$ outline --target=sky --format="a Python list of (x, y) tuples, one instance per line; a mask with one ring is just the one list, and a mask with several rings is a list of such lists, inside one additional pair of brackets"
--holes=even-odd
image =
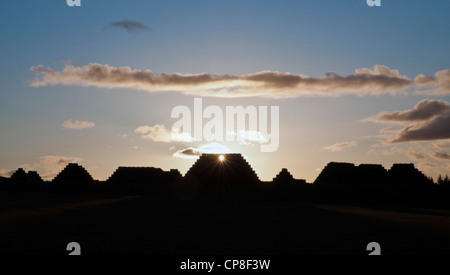
[[(283, 168), (288, 168), (294, 176), (312, 182), (328, 162), (377, 163), (388, 169), (395, 163), (413, 163), (427, 175), (435, 178), (450, 171), (450, 2), (446, 0), (382, 0), (382, 7), (369, 7), (365, 0), (258, 0), (130, 1), (108, 0), (81, 0), (81, 7), (69, 7), (65, 0), (32, 1), (17, 0), (4, 2), (0, 11), (0, 80), (0, 175), (8, 176), (19, 167), (37, 171), (46, 179), (51, 179), (70, 162), (79, 162), (97, 179), (105, 180), (120, 166), (155, 166), (165, 170), (179, 169), (183, 175), (196, 162), (193, 155), (205, 152), (234, 152), (243, 154), (262, 180), (271, 180)], [(201, 98), (204, 106), (217, 106), (225, 111), (227, 106), (279, 106), (279, 148), (274, 152), (261, 152), (261, 140), (255, 138), (230, 142), (209, 142), (194, 140), (188, 135), (175, 139), (168, 134), (176, 120), (170, 116), (175, 106), (186, 106), (194, 112), (194, 98)]]

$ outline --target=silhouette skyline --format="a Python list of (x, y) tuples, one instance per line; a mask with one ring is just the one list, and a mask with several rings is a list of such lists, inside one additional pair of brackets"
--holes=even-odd
[[(154, 189), (165, 189), (169, 190), (174, 183), (189, 184), (195, 183), (199, 188), (218, 189), (236, 186), (252, 186), (270, 184), (281, 186), (288, 185), (309, 186), (307, 185), (345, 187), (378, 187), (401, 186), (406, 188), (423, 187), (429, 187), (435, 185), (447, 186), (450, 178), (441, 176), (435, 181), (417, 169), (414, 164), (395, 164), (388, 170), (381, 165), (375, 164), (362, 164), (358, 166), (354, 164), (331, 162), (324, 168), (313, 183), (309, 183), (305, 180), (294, 178), (288, 169), (284, 168), (269, 182), (261, 181), (251, 166), (241, 154), (232, 153), (228, 154), (202, 154), (184, 176), (176, 168), (166, 172), (160, 168), (150, 167), (120, 167), (105, 181), (94, 180), (85, 168), (75, 163), (70, 163), (52, 180), (46, 182), (55, 186), (75, 187), (86, 186), (101, 182), (122, 191), (150, 191)], [(24, 169), (20, 168), (14, 172), (10, 178), (0, 177), (0, 183), (13, 183), (18, 186), (35, 186), (46, 183), (35, 170), (27, 173)]]

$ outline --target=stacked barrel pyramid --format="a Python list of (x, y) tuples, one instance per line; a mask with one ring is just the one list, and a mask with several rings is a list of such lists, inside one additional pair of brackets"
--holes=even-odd
[(213, 185), (225, 186), (234, 185), (248, 185), (261, 183), (256, 173), (250, 165), (241, 154), (226, 154), (222, 155), (212, 154), (203, 154), (198, 160), (190, 169), (185, 176), (185, 180), (190, 181), (194, 181), (204, 186)]

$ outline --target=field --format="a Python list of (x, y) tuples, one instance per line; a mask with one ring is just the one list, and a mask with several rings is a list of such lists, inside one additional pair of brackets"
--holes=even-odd
[(369, 242), (380, 242), (383, 254), (450, 254), (450, 210), (442, 209), (313, 203), (210, 198), (206, 197), (190, 201), (163, 197), (139, 196), (61, 194), (43, 193), (10, 193), (0, 194), (0, 254), (68, 254), (66, 247), (69, 242), (80, 242), (83, 254), (139, 254), (162, 255), (311, 255), (344, 254), (367, 255), (366, 247)]

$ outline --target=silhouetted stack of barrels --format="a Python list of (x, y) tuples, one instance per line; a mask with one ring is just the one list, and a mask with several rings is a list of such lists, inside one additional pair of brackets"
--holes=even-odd
[(10, 179), (7, 179), (9, 180), (4, 182), (7, 183), (8, 187), (12, 189), (17, 189), (30, 190), (32, 191), (37, 189), (43, 186), (44, 182), (37, 172), (33, 171), (25, 172), (24, 169), (20, 168), (17, 171), (12, 174)]
[(314, 184), (345, 186), (345, 185), (356, 186), (360, 185), (369, 186), (429, 186), (434, 183), (421, 172), (415, 168), (414, 164), (394, 164), (392, 168), (388, 172), (382, 165), (373, 165), (365, 164), (358, 166), (347, 163), (329, 163), (323, 170), (316, 180)]
[(288, 170), (289, 169), (282, 169), (282, 171), (273, 179), (273, 183), (278, 184), (307, 184), (306, 181), (307, 180), (301, 180), (295, 179), (292, 175)]
[(241, 154), (203, 154), (185, 175), (185, 182), (194, 182), (203, 187), (210, 187), (213, 189), (220, 189), (235, 186), (258, 184), (260, 183), (258, 176), (248, 162), (243, 157)]
[(130, 192), (154, 192), (158, 193), (165, 192), (170, 192), (172, 185), (173, 184), (181, 180), (182, 176), (178, 170), (174, 169), (168, 172), (166, 172), (159, 168), (135, 167), (119, 167), (107, 181), (108, 185), (119, 191)]
[(434, 185), (433, 181), (425, 176), (422, 172), (415, 168), (414, 164), (394, 164), (392, 168), (388, 173), (388, 178), (389, 182), (398, 184), (404, 186), (425, 186)]
[(56, 189), (68, 189), (72, 190), (77, 189), (82, 189), (93, 186), (94, 180), (91, 175), (86, 171), (88, 170), (77, 164), (73, 163), (67, 165), (52, 181)]

